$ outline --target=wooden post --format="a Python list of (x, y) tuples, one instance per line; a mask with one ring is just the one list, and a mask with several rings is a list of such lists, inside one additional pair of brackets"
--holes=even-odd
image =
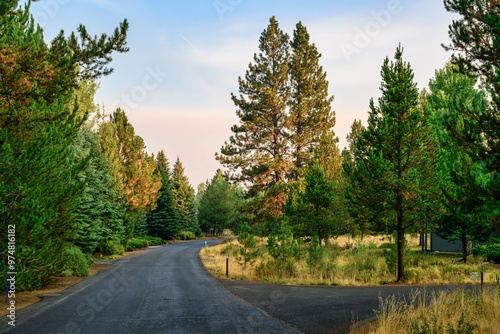
[(483, 266), (481, 266), (481, 294), (483, 291)]
[(226, 257), (226, 277), (228, 277), (228, 254)]

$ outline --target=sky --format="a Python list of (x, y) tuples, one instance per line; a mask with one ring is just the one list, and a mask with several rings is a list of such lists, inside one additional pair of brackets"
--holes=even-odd
[(334, 96), (332, 107), (336, 114), (335, 132), (341, 149), (347, 144), (346, 137), (354, 120), (359, 118), (366, 125), (370, 98), (376, 100), (380, 97), (381, 67), (386, 56), (392, 59), (399, 44), (404, 48), (403, 59), (411, 64), (418, 88), (425, 88), (437, 69), (443, 68), (451, 56), (440, 44), (449, 44), (448, 26), (457, 17), (447, 12), (440, 0), (245, 0), (42, 0), (32, 4), (31, 11), (36, 21), (44, 30), (48, 42), (62, 30), (68, 35), (82, 23), (92, 35), (104, 33), (111, 34), (126, 17), (129, 23), (128, 41), (129, 53), (113, 54), (113, 74), (100, 79), (100, 88), (94, 100), (110, 113), (119, 107), (125, 111), (137, 134), (143, 138), (149, 153), (156, 153), (163, 148), (172, 166), (178, 156), (193, 187), (212, 178), (221, 166), (215, 159), (215, 154), (231, 136), (231, 126), (238, 123), (235, 107), (230, 97), (232, 93), (238, 95), (238, 77), (243, 77), (258, 50), (259, 39), (272, 16), (276, 17), (282, 30), (292, 36), (296, 24), (300, 21), (307, 27), (311, 40), (321, 53), (320, 64), (327, 73), (330, 95)]

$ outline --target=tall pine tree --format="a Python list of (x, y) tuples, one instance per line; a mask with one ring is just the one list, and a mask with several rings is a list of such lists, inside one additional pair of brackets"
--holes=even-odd
[(460, 15), (459, 19), (454, 20), (449, 27), (449, 35), (451, 39), (451, 44), (443, 45), (445, 49), (457, 52), (452, 58), (453, 63), (458, 64), (464, 74), (474, 73), (476, 77), (484, 79), (485, 86), (493, 105), (477, 115), (472, 109), (465, 109), (460, 112), (467, 116), (464, 120), (469, 128), (475, 127), (474, 132), (482, 132), (482, 140), (469, 136), (461, 136), (451, 133), (455, 138), (461, 140), (463, 146), (474, 146), (479, 151), (481, 160), (493, 176), (493, 181), (483, 196), (491, 198), (499, 207), (500, 191), (500, 49), (500, 7), (498, 1), (472, 0), (445, 0), (444, 4), (447, 11)]
[(156, 203), (156, 208), (151, 212), (147, 214), (147, 220), (148, 234), (152, 236), (160, 237), (164, 239), (169, 239), (174, 237), (179, 232), (180, 216), (176, 208), (176, 203), (174, 195), (173, 182), (168, 161), (163, 149), (158, 154), (156, 160), (156, 165), (155, 174), (160, 175), (161, 179), (160, 197), (158, 199)]
[(404, 280), (404, 253), (405, 233), (417, 224), (425, 212), (432, 210), (436, 196), (435, 143), (429, 129), (427, 117), (419, 106), (419, 93), (413, 79), (413, 72), (409, 64), (402, 60), (403, 49), (398, 46), (393, 63), (386, 57), (381, 70), (382, 80), (381, 88), (382, 94), (377, 107), (371, 99), (368, 126), (357, 139), (355, 152), (356, 167), (350, 172), (351, 182), (359, 189), (358, 204), (364, 207), (369, 214), (368, 218), (380, 227), (397, 233), (397, 281)]
[(110, 117), (108, 121), (101, 122), (98, 130), (100, 137), (101, 150), (105, 153), (108, 160), (112, 165), (114, 181), (116, 182), (118, 191), (117, 195), (124, 201), (126, 208), (124, 236), (122, 240), (122, 244), (132, 237), (136, 222), (146, 213), (152, 210), (159, 195), (158, 192), (161, 186), (161, 182), (160, 175), (153, 174), (155, 167), (154, 158), (146, 153), (143, 139), (135, 133), (134, 127), (130, 124), (124, 111), (118, 108)]
[(310, 37), (305, 26), (300, 22), (296, 26), (291, 43), (291, 60), (289, 66), (289, 76), (291, 92), (289, 102), (289, 123), (290, 143), (292, 152), (293, 168), (291, 172), (292, 179), (303, 177), (308, 166), (312, 165), (315, 149), (319, 146), (322, 136), (329, 134), (333, 136), (332, 129), (335, 124), (335, 113), (330, 109), (333, 98), (328, 96), (328, 82), (326, 78), (326, 73), (319, 64), (320, 54), (314, 44), (310, 44)]
[(175, 207), (180, 217), (178, 226), (180, 231), (194, 231), (197, 225), (197, 221), (195, 209), (195, 194), (194, 190), (190, 184), (186, 175), (185, 176), (184, 168), (179, 158), (176, 159), (173, 170), (173, 193), (175, 201)]
[(459, 139), (467, 137), (480, 146), (484, 145), (484, 139), (480, 130), (470, 126), (469, 113), (481, 117), (489, 107), (485, 92), (475, 90), (476, 80), (458, 72), (458, 67), (448, 64), (445, 68), (436, 72), (435, 77), (429, 83), (430, 93), (426, 97), (433, 130), (440, 147), (438, 168), (440, 184), (445, 210), (444, 214), (436, 222), (438, 226), (437, 232), (443, 237), (461, 240), (462, 254), (463, 262), (467, 261), (468, 250), (467, 243), (474, 240), (479, 241), (486, 241), (492, 233), (493, 216), (500, 214), (493, 200), (485, 195), (493, 182), (493, 176), (485, 166), (484, 162), (477, 159), (480, 155), (478, 146), (463, 145), (463, 141)]
[(287, 176), (290, 170), (290, 161), (287, 155), (288, 147), (288, 129), (287, 106), (290, 94), (288, 73), (289, 49), (288, 35), (281, 30), (276, 19), (272, 16), (268, 28), (261, 34), (259, 46), (260, 53), (254, 55), (254, 64), (250, 64), (244, 79), (239, 78), (239, 85), (240, 97), (232, 95), (232, 100), (238, 108), (237, 113), (241, 123), (232, 127), (234, 135), (230, 137), (230, 142), (221, 148), (221, 154), (215, 156), (219, 161), (233, 171), (233, 180), (249, 183), (251, 196), (263, 191), (265, 196), (259, 201), (259, 209), (268, 219), (275, 220), (282, 216), (284, 206), (286, 202), (286, 184)]
[[(72, 213), (78, 205), (78, 199), (83, 189), (84, 183), (76, 180), (77, 175), (86, 168), (87, 160), (75, 164), (74, 140), (85, 118), (80, 116), (77, 105), (72, 105), (70, 99), (74, 89), (78, 87), (78, 76), (84, 76), (84, 71), (94, 78), (111, 72), (104, 67), (111, 59), (110, 54), (114, 51), (124, 52), (127, 26), (126, 20), (112, 37), (91, 38), (81, 25), (79, 29), (80, 40), (74, 33), (68, 40), (61, 33), (49, 46), (45, 42), (42, 30), (36, 27), (29, 13), (29, 4), (24, 8), (17, 8), (18, 1), (3, 1), (0, 7), (0, 90), (0, 210), (2, 230), (6, 231), (9, 225), (16, 225), (16, 269), (20, 279), (15, 281), (18, 290), (36, 288), (62, 269), (64, 249), (72, 244), (76, 231)], [(7, 254), (7, 243), (4, 234), (0, 243), (0, 254), (5, 258)], [(4, 276), (8, 275), (6, 266), (2, 263), (1, 268)]]

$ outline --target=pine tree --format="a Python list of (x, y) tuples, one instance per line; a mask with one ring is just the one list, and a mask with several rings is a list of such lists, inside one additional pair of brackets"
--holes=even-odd
[(194, 197), (195, 193), (193, 188), (189, 183), (188, 179), (184, 172), (184, 168), (179, 158), (177, 159), (173, 169), (173, 191), (175, 202), (175, 207), (180, 217), (179, 222), (179, 231), (192, 231), (196, 228), (197, 222), (195, 218), (196, 214), (194, 211)]
[(289, 100), (290, 111), (288, 128), (291, 135), (290, 142), (292, 149), (293, 171), (291, 172), (293, 180), (303, 176), (308, 166), (312, 165), (315, 150), (319, 145), (321, 137), (328, 134), (334, 136), (331, 130), (335, 124), (335, 113), (330, 109), (333, 98), (328, 96), (328, 82), (326, 78), (326, 73), (319, 64), (319, 59), (321, 55), (314, 44), (310, 44), (310, 37), (306, 29), (300, 21), (296, 26), (291, 43), (291, 50), (292, 54), (289, 66), (289, 73), (291, 92)]
[(250, 196), (254, 196), (260, 192), (264, 192), (264, 196), (259, 202), (256, 209), (263, 214), (266, 219), (277, 220), (283, 214), (287, 191), (286, 182), (290, 169), (290, 160), (287, 155), (288, 149), (288, 126), (287, 107), (290, 94), (288, 70), (289, 56), (289, 38), (279, 27), (276, 19), (272, 16), (268, 28), (261, 34), (259, 46), (260, 53), (254, 55), (254, 64), (250, 64), (244, 79), (239, 78), (239, 98), (232, 93), (232, 100), (238, 108), (237, 113), (241, 123), (232, 127), (234, 135), (230, 137), (230, 142), (221, 148), (221, 154), (216, 154), (216, 159), (233, 172), (232, 179), (250, 184)]
[(180, 217), (175, 206), (175, 200), (173, 190), (173, 181), (172, 179), (168, 160), (163, 150), (158, 153), (156, 160), (156, 165), (155, 174), (160, 175), (161, 179), (160, 197), (158, 199), (156, 203), (156, 208), (151, 212), (147, 214), (147, 222), (148, 234), (152, 236), (160, 237), (164, 239), (172, 238), (180, 231), (179, 226)]
[(499, 72), (500, 68), (500, 46), (498, 42), (500, 38), (500, 32), (498, 28), (500, 24), (500, 9), (497, 1), (473, 0), (445, 0), (444, 4), (447, 11), (460, 15), (460, 19), (454, 20), (449, 27), (450, 45), (442, 45), (447, 50), (457, 51), (452, 57), (453, 63), (458, 64), (462, 72), (468, 75), (474, 74), (483, 79), (493, 105), (487, 108), (480, 114), (474, 114), (475, 110), (464, 109), (460, 112), (468, 117), (464, 119), (469, 127), (475, 127), (474, 132), (482, 132), (483, 139), (479, 140), (472, 137), (461, 137), (454, 135), (458, 139), (462, 141), (462, 146), (475, 146), (479, 151), (480, 159), (492, 174), (494, 178), (488, 192), (484, 195), (498, 202), (500, 195), (500, 80)]
[(299, 209), (297, 210), (302, 218), (305, 222), (303, 231), (306, 236), (317, 237), (321, 246), (321, 240), (328, 239), (334, 232), (335, 224), (331, 210), (334, 198), (334, 189), (333, 182), (326, 178), (324, 169), (317, 163), (309, 167), (305, 177), (305, 190), (301, 195), (299, 201)]
[(77, 176), (77, 181), (85, 183), (85, 187), (79, 199), (79, 203), (72, 215), (74, 218), (77, 229), (75, 240), (75, 245), (79, 246), (83, 252), (89, 253), (93, 253), (96, 249), (99, 243), (110, 240), (116, 242), (120, 242), (123, 234), (123, 223), (124, 207), (117, 200), (115, 193), (115, 184), (113, 181), (110, 165), (103, 153), (99, 151), (99, 147), (98, 136), (85, 127), (82, 126), (74, 143), (77, 160), (85, 159), (90, 157), (90, 163), (88, 168)]
[(472, 240), (483, 241), (487, 240), (491, 234), (494, 214), (500, 214), (492, 199), (484, 196), (493, 181), (493, 176), (485, 167), (484, 162), (476, 160), (480, 155), (477, 146), (464, 146), (462, 140), (458, 139), (467, 137), (480, 146), (484, 146), (484, 138), (477, 128), (470, 126), (469, 114), (476, 115), (479, 119), (488, 108), (488, 102), (485, 93), (475, 89), (476, 79), (458, 73), (458, 67), (448, 64), (445, 68), (436, 72), (435, 78), (431, 80), (429, 85), (430, 93), (426, 97), (434, 133), (440, 145), (438, 171), (445, 212), (436, 222), (438, 226), (437, 232), (443, 237), (457, 239), (462, 242), (462, 258), (465, 263), (467, 259), (467, 242)]
[[(93, 38), (86, 34), (84, 26), (79, 27), (79, 40), (74, 33), (68, 40), (61, 34), (49, 45), (45, 44), (43, 32), (34, 22), (29, 13), (29, 3), (23, 8), (17, 8), (18, 1), (9, 0), (0, 3), (0, 76), (1, 80), (0, 91), (0, 214), (3, 232), (10, 225), (16, 225), (16, 269), (20, 278), (16, 283), (16, 289), (32, 289), (46, 282), (49, 277), (60, 272), (64, 259), (64, 249), (72, 244), (76, 231), (72, 214), (78, 205), (78, 199), (85, 184), (77, 180), (77, 175), (86, 169), (88, 162), (75, 163), (74, 141), (85, 118), (79, 117), (78, 104), (72, 104), (70, 99), (79, 82), (78, 78), (86, 69), (89, 76), (97, 77), (111, 72), (104, 67), (111, 60), (110, 56), (113, 51), (125, 52), (127, 21), (123, 23), (111, 38)], [(7, 243), (3, 234), (0, 244), (0, 253), (5, 259), (7, 254)], [(2, 274), (7, 277), (7, 268), (1, 264)]]
[(364, 206), (360, 202), (360, 198), (362, 198), (362, 189), (358, 188), (356, 184), (349, 178), (349, 174), (356, 169), (356, 140), (362, 135), (364, 128), (362, 125), (361, 120), (354, 120), (351, 126), (351, 132), (347, 135), (348, 147), (343, 154), (343, 168), (345, 173), (344, 194), (346, 201), (346, 207), (349, 213), (351, 220), (351, 226), (350, 227), (351, 233), (354, 237), (355, 232), (359, 231), (362, 239), (366, 232), (370, 230), (371, 227), (367, 218), (368, 214)]
[(356, 140), (355, 158), (356, 166), (350, 174), (351, 181), (359, 190), (359, 205), (364, 206), (369, 214), (368, 218), (381, 228), (397, 232), (397, 280), (404, 280), (404, 252), (405, 232), (414, 227), (425, 212), (433, 209), (436, 194), (435, 155), (435, 144), (429, 130), (426, 117), (419, 105), (419, 93), (413, 81), (413, 72), (409, 64), (402, 60), (402, 48), (398, 47), (395, 56), (395, 61), (391, 62), (386, 58), (382, 67), (382, 96), (377, 107), (371, 99), (368, 126)]
[(160, 176), (153, 173), (155, 168), (154, 158), (146, 153), (143, 139), (140, 136), (136, 135), (133, 126), (129, 123), (125, 112), (118, 108), (110, 117), (109, 121), (103, 122), (99, 126), (99, 133), (100, 137), (101, 151), (105, 153), (108, 160), (112, 164), (113, 174), (113, 179), (117, 185), (117, 196), (124, 201), (126, 208), (124, 233), (122, 243), (124, 243), (132, 237), (135, 224), (138, 219), (144, 214), (152, 210), (159, 196), (158, 192), (161, 186), (161, 181)]
[(238, 215), (237, 208), (238, 210), (238, 194), (233, 187), (224, 177), (221, 170), (219, 169), (216, 174), (208, 184), (200, 200), (200, 204), (198, 212), (198, 218), (201, 226), (206, 230), (210, 227), (216, 228), (220, 230), (232, 228)]

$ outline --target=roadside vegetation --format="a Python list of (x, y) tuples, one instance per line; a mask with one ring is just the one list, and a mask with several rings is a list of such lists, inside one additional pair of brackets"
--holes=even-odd
[(409, 333), (413, 334), (436, 333), (462, 334), (477, 333), (498, 333), (500, 326), (500, 296), (498, 288), (494, 289), (490, 287), (482, 292), (484, 293), (458, 290), (452, 292), (446, 291), (436, 292), (428, 295), (420, 291), (412, 293), (409, 300), (393, 296), (381, 301), (381, 311), (378, 316), (375, 324), (367, 326), (366, 333), (377, 334), (386, 334)]
[[(396, 250), (393, 236), (381, 235), (379, 236), (367, 236), (363, 239), (344, 236), (328, 239), (325, 246), (313, 242), (303, 243), (289, 239), (288, 245), (282, 240), (282, 245), (294, 253), (281, 257), (270, 249), (268, 238), (253, 237), (253, 247), (234, 238), (216, 246), (200, 250), (200, 256), (205, 267), (217, 277), (226, 278), (226, 256), (229, 256), (229, 278), (274, 283), (310, 285), (329, 285), (362, 286), (394, 283), (396, 279)], [(500, 276), (500, 266), (486, 262), (486, 258), (480, 255), (470, 255), (465, 265), (458, 254), (421, 254), (417, 236), (408, 236), (406, 244), (405, 257), (406, 277), (405, 284), (472, 284), (472, 272), (479, 272), (482, 264), (484, 266), (484, 283), (496, 283), (496, 278)], [(279, 251), (281, 246), (276, 247)]]

